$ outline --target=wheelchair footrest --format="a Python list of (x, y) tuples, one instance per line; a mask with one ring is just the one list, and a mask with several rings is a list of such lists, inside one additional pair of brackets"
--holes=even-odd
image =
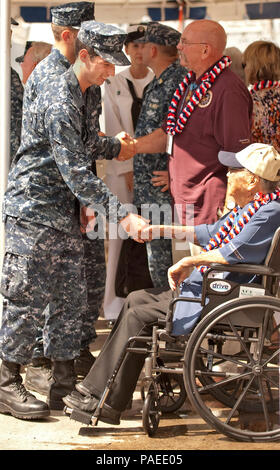
[(72, 408), (65, 407), (64, 409), (64, 413), (70, 417), (70, 419), (80, 422), (86, 425), (91, 425), (93, 416), (92, 413), (87, 413), (87, 412), (75, 409), (70, 409)]

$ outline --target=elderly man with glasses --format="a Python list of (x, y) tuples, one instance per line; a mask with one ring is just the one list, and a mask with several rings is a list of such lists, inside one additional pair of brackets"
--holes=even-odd
[(179, 85), (170, 105), (169, 112), (164, 125), (149, 135), (137, 139), (136, 146), (137, 153), (154, 152), (163, 151), (166, 147), (170, 155), (169, 162), (170, 190), (178, 217), (178, 223), (190, 223), (187, 214), (191, 214), (195, 224), (215, 222), (224, 206), (226, 191), (226, 172), (218, 159), (218, 152), (222, 150), (235, 152), (241, 150), (251, 142), (251, 129), (252, 101), (246, 86), (230, 69), (231, 59), (223, 54), (227, 39), (225, 31), (219, 23), (209, 20), (197, 20), (189, 24), (183, 32), (178, 46), (180, 62), (187, 69), (184, 81)]

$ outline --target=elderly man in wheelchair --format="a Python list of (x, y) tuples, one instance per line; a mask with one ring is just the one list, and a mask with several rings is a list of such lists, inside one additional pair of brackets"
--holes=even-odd
[[(150, 436), (154, 434), (162, 411), (175, 410), (185, 399), (185, 388), (190, 402), (205, 420), (216, 429), (232, 438), (246, 441), (275, 440), (280, 438), (279, 393), (279, 329), (280, 301), (277, 297), (280, 274), (280, 189), (280, 156), (272, 146), (255, 143), (237, 153), (220, 152), (219, 159), (228, 169), (228, 186), (237, 206), (213, 225), (201, 225), (194, 227), (168, 227), (173, 238), (179, 233), (203, 247), (199, 255), (183, 258), (168, 270), (169, 289), (147, 289), (131, 293), (127, 299), (122, 312), (87, 377), (76, 385), (76, 390), (64, 398), (65, 414), (85, 424), (97, 424), (98, 420), (112, 424), (119, 424), (121, 414), (127, 407), (132, 397), (140, 374), (146, 361), (144, 382), (148, 384), (148, 392), (144, 394), (143, 425)], [(208, 393), (221, 403), (221, 412), (213, 411), (204, 399)], [(166, 226), (149, 226), (141, 236), (152, 237), (156, 229), (166, 234)], [(248, 430), (248, 423), (260, 414), (260, 427)], [(170, 397), (175, 403), (163, 406), (164, 394)], [(190, 267), (194, 269), (186, 279)], [(177, 287), (181, 292), (176, 298)]]

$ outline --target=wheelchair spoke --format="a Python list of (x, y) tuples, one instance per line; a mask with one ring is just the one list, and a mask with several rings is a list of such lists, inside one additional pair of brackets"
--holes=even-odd
[(250, 361), (251, 364), (255, 363), (254, 362), (253, 358), (249, 350), (248, 349), (246, 344), (242, 338), (239, 334), (237, 330), (230, 319), (229, 317), (227, 320), (231, 329), (243, 348)]
[(227, 362), (233, 363), (240, 366), (245, 367), (252, 369), (252, 367), (250, 364), (239, 361), (235, 359), (231, 356), (225, 355), (212, 350), (207, 349), (203, 347), (201, 347), (200, 350), (200, 352), (211, 355), (215, 357), (219, 358)]
[[(252, 372), (250, 371), (245, 373), (239, 374), (237, 374), (233, 377), (229, 377), (224, 380), (222, 380), (218, 382), (214, 382), (212, 383), (198, 388), (198, 391), (201, 392), (212, 390), (212, 389), (220, 387), (222, 388), (225, 385), (230, 383), (231, 382), (239, 380), (244, 378), (250, 376)], [(200, 375), (210, 375), (211, 377), (215, 376), (215, 373), (205, 373), (202, 371), (195, 371), (195, 374), (199, 376)]]
[(274, 402), (273, 396), (270, 384), (266, 379), (265, 376), (264, 378), (268, 392), (269, 398), (269, 402), (272, 403)]
[(269, 374), (272, 370), (274, 373), (278, 373), (277, 369), (274, 369), (274, 372), (271, 368), (271, 370), (264, 370), (264, 374), (266, 381), (271, 383), (274, 387), (278, 388), (279, 387), (279, 383), (275, 382), (274, 381), (271, 377), (267, 376), (266, 373), (269, 372)]
[(266, 401), (265, 400), (264, 390), (262, 382), (261, 377), (258, 377), (259, 390), (261, 395), (260, 398), (260, 400), (262, 404), (264, 416), (265, 417), (266, 429), (268, 431), (270, 429), (269, 418)]
[(267, 331), (269, 322), (269, 317), (270, 317), (269, 313), (269, 309), (267, 309), (264, 315), (264, 321), (262, 334), (260, 340), (260, 347), (259, 349), (260, 355), (261, 357), (263, 353), (264, 343)]
[(231, 411), (228, 416), (225, 422), (227, 424), (229, 424), (240, 403), (241, 403), (243, 399), (247, 393), (254, 379), (254, 377), (253, 375), (245, 388), (239, 397)]
[(279, 349), (273, 353), (263, 364), (263, 366), (270, 362), (276, 357), (277, 357), (277, 354), (280, 358), (280, 349)]

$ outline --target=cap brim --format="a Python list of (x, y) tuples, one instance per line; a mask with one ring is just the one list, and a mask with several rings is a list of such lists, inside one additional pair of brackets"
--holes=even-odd
[(139, 43), (143, 43), (143, 44), (148, 42), (145, 38), (145, 33), (144, 36), (141, 37), (133, 41)]
[(126, 38), (125, 40), (125, 44), (131, 42), (138, 42), (144, 37), (145, 33), (145, 32), (136, 31), (134, 32), (128, 33)]
[(15, 26), (18, 26), (19, 24), (15, 19), (11, 17), (11, 24)]
[(113, 54), (106, 53), (97, 49), (94, 48), (95, 52), (101, 57), (105, 60), (115, 65), (122, 66), (126, 66), (131, 64), (127, 57), (126, 56), (123, 52), (117, 52), (112, 55)]
[(218, 158), (219, 160), (224, 166), (232, 168), (244, 168), (244, 166), (238, 161), (236, 157), (236, 153), (233, 152), (221, 151), (218, 154)]

